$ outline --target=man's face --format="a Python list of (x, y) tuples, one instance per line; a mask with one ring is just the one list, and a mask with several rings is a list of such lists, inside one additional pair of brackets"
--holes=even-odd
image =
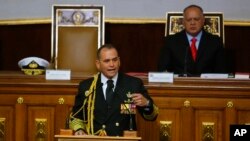
[(110, 79), (112, 78), (118, 73), (120, 65), (120, 59), (116, 50), (115, 49), (111, 49), (103, 48), (100, 53), (100, 59), (98, 60), (96, 60), (96, 66), (99, 71), (103, 73), (106, 77)]
[(188, 9), (187, 9), (184, 14), (184, 17), (183, 24), (185, 28), (186, 32), (193, 36), (196, 36), (202, 29), (204, 25), (205, 20), (203, 15), (202, 12), (203, 11), (199, 11), (201, 10), (195, 7), (193, 7)]

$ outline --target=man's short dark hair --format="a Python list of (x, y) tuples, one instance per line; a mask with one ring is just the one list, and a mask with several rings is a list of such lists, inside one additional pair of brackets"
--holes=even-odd
[(118, 52), (115, 46), (111, 44), (105, 44), (101, 46), (97, 51), (97, 59), (100, 59), (100, 54), (102, 49), (106, 48), (107, 49), (115, 49), (117, 52), (118, 54)]
[(203, 10), (200, 6), (196, 5), (192, 4), (194, 5), (190, 5), (186, 7), (183, 11), (183, 15), (186, 11), (187, 10), (190, 8), (198, 8), (203, 14)]

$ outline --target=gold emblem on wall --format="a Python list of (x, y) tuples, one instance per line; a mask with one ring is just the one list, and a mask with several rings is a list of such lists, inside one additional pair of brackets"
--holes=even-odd
[(160, 121), (160, 141), (171, 141), (171, 131), (172, 121)]
[(46, 141), (46, 136), (47, 132), (46, 128), (47, 130), (47, 119), (35, 119), (36, 131), (36, 136), (35, 136), (37, 141)]
[(214, 141), (214, 123), (212, 122), (203, 122), (202, 125), (202, 141)]
[(7, 119), (3, 118), (0, 118), (0, 141), (5, 141), (5, 120)]

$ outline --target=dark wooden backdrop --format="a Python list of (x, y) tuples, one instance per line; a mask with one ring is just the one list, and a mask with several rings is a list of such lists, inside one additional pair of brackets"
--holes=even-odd
[[(126, 24), (122, 23), (105, 23), (105, 42), (114, 44), (118, 49), (121, 57), (122, 65), (121, 70), (125, 72), (140, 72), (157, 71), (157, 63), (160, 49), (163, 45), (164, 32), (165, 28), (165, 24), (161, 23)], [(50, 61), (51, 55), (50, 56), (51, 49), (51, 24), (37, 24), (15, 25), (0, 25), (0, 70), (20, 70), (17, 64), (20, 59), (30, 56), (35, 56), (43, 58)], [(225, 26), (225, 45), (228, 56), (228, 60), (230, 63), (230, 68), (231, 72), (250, 72), (250, 54), (249, 56), (250, 48), (250, 26)]]

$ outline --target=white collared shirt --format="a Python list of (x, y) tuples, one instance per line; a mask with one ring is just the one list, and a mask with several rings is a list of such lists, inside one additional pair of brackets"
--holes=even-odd
[[(103, 93), (106, 100), (106, 95), (107, 81), (110, 80), (101, 73), (101, 82), (103, 85), (102, 84)], [(118, 78), (118, 73), (112, 78), (114, 86), (113, 90), (113, 92), (116, 86), (116, 83)]]
[(201, 38), (202, 34), (202, 30), (196, 37), (191, 36), (190, 34), (186, 33), (189, 43), (189, 44), (191, 48), (192, 38), (196, 38), (197, 40), (195, 46), (196, 44), (197, 51), (198, 49)]

